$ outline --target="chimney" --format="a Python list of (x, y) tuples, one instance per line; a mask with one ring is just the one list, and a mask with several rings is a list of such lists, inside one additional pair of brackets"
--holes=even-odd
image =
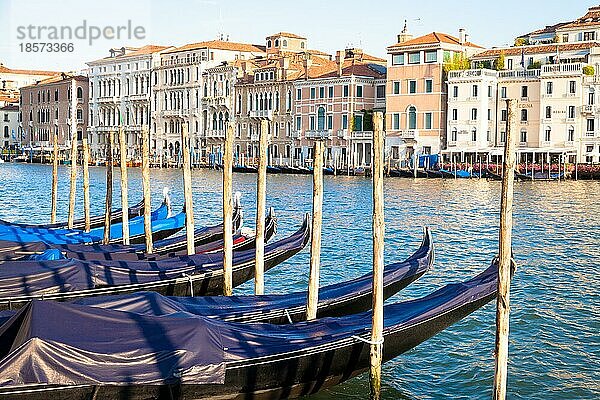
[(407, 20), (405, 20), (404, 23), (404, 27), (401, 33), (397, 36), (398, 42), (399, 43), (403, 43), (412, 39), (413, 37), (412, 35), (408, 33), (407, 26)]
[(466, 43), (466, 36), (467, 36), (464, 28), (460, 28), (459, 31), (459, 42), (462, 46), (463, 45)]
[(345, 52), (337, 50), (339, 51), (336, 51), (335, 61), (337, 65), (337, 70), (338, 76), (342, 76), (343, 65), (344, 61), (344, 57), (343, 55), (344, 53)]
[(309, 69), (312, 64), (311, 56), (310, 53), (306, 52), (304, 54), (303, 65), (304, 63), (305, 80), (308, 80), (309, 78)]

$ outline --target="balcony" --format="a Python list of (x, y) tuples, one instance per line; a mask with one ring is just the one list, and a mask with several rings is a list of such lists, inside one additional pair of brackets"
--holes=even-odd
[(259, 133), (252, 133), (251, 135), (250, 133), (249, 139), (250, 137), (250, 141), (254, 142), (258, 142), (259, 140)]
[(498, 71), (498, 78), (536, 78), (540, 76), (541, 70), (539, 69), (533, 69), (529, 70), (512, 70)]
[(528, 145), (529, 144), (525, 141), (526, 142), (519, 142), (519, 147), (527, 147)]
[(581, 114), (586, 115), (590, 115), (594, 113), (594, 106), (592, 105), (585, 105), (581, 106)]
[(564, 146), (567, 147), (574, 147), (574, 141), (567, 141), (569, 140), (565, 141)]
[(149, 96), (146, 94), (132, 94), (128, 96), (128, 99), (131, 101), (149, 101)]
[(273, 112), (270, 110), (251, 110), (253, 111), (249, 111), (248, 116), (251, 118), (263, 119), (272, 120), (273, 116)]
[(348, 130), (346, 129), (341, 129), (337, 130), (337, 136), (338, 138), (347, 139), (348, 137)]
[(206, 138), (225, 138), (226, 131), (223, 129), (219, 130), (209, 129), (211, 130), (206, 130)]
[(352, 131), (351, 134), (351, 139), (361, 139), (372, 140), (373, 136), (373, 131)]
[(448, 147), (456, 147), (457, 145), (457, 141), (455, 140), (451, 140), (449, 141), (448, 142)]
[(541, 75), (545, 76), (568, 75), (580, 75), (584, 72), (582, 71), (584, 64), (582, 63), (573, 63), (569, 64), (553, 64), (543, 65), (541, 71)]
[(163, 117), (183, 117), (189, 115), (189, 110), (185, 110), (179, 109), (181, 110), (164, 110), (162, 111)]
[(403, 139), (415, 139), (416, 136), (418, 136), (418, 131), (416, 130), (403, 130), (401, 131), (400, 132), (400, 137)]
[(77, 101), (78, 104), (82, 104), (84, 103), (84, 99), (83, 98), (79, 98), (78, 96)]
[(332, 135), (332, 131), (330, 130), (309, 130), (305, 131), (305, 137), (308, 139), (330, 139)]
[(301, 132), (298, 130), (292, 130), (291, 133), (291, 137), (295, 139), (299, 139), (301, 136)]
[(551, 141), (545, 141), (545, 140), (540, 142), (540, 147), (550, 147), (551, 145)]

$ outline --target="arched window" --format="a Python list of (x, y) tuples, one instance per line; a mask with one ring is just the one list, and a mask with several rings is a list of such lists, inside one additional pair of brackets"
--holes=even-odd
[(286, 105), (286, 111), (289, 111), (291, 109), (292, 97), (292, 92), (290, 91), (289, 90), (287, 94)]
[(269, 40), (267, 42), (267, 47), (270, 48), (271, 48), (272, 44), (272, 42), (273, 41)]
[(567, 141), (573, 142), (574, 140), (575, 129), (572, 125), (568, 127), (567, 136)]
[(241, 94), (238, 94), (237, 108), (236, 112), (239, 113), (241, 112), (242, 106), (242, 98)]
[(412, 130), (416, 129), (417, 121), (416, 113), (416, 109), (414, 106), (410, 106), (408, 110), (408, 129)]
[(451, 134), (451, 141), (452, 141), (456, 142), (457, 140), (457, 128), (453, 128)]
[(274, 109), (277, 110), (279, 109), (279, 102), (280, 104), (279, 97), (279, 92), (276, 92), (275, 95)]
[(249, 97), (249, 110), (250, 112), (253, 108), (253, 96), (250, 92)]
[(217, 97), (217, 82), (214, 82), (213, 85), (213, 97)]
[(219, 112), (218, 128), (219, 130), (223, 130), (224, 126), (223, 112)]
[(215, 113), (213, 113), (212, 128), (213, 130), (217, 130), (217, 114)]
[(203, 92), (203, 96), (206, 97), (208, 96), (207, 89), (208, 91), (207, 87), (207, 83), (205, 83), (204, 86)]
[(476, 140), (477, 142), (477, 129), (475, 128), (473, 128), (471, 133), (472, 137), (471, 135), (471, 140), (475, 142)]
[(282, 42), (282, 46), (285, 47), (287, 47), (287, 40), (284, 39)]
[(269, 93), (268, 98), (268, 105), (267, 109), (270, 110), (272, 110), (272, 99), (273, 101), (272, 96), (273, 98), (272, 93)]
[(317, 129), (320, 131), (325, 130), (325, 109), (324, 107), (320, 107), (318, 108), (317, 117)]
[(279, 47), (279, 41), (277, 38), (274, 43), (275, 47)]
[(551, 138), (551, 127), (549, 126), (547, 126), (545, 130), (545, 141), (550, 142)]
[(225, 84), (225, 95), (228, 96), (229, 96), (230, 92), (229, 94), (229, 81), (226, 81)]
[(227, 112), (226, 111), (224, 117), (225, 123), (229, 122), (229, 113)]

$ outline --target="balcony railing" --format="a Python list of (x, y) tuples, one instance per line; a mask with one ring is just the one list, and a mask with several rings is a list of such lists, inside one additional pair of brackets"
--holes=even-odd
[(594, 112), (594, 106), (592, 105), (585, 105), (581, 106), (581, 113), (584, 114), (593, 114)]
[(413, 139), (418, 135), (418, 131), (416, 130), (401, 130), (400, 133), (401, 138), (406, 139)]
[(332, 134), (332, 130), (309, 130), (305, 131), (305, 137), (308, 139), (327, 139), (331, 138)]
[(529, 70), (514, 70), (498, 71), (498, 78), (534, 78), (540, 76), (541, 70), (539, 69), (533, 69)]
[(572, 75), (573, 73), (582, 74), (582, 70), (584, 65), (583, 63), (568, 63), (566, 64), (553, 64), (543, 65), (541, 71), (542, 75), (554, 75), (567, 74)]
[(292, 130), (291, 133), (291, 137), (295, 139), (299, 139), (301, 136), (301, 132), (298, 130)]
[(549, 141), (543, 140), (545, 141), (541, 141), (540, 144), (541, 147), (550, 147), (551, 145), (551, 141)]
[(206, 137), (209, 138), (225, 138), (225, 134), (226, 132), (223, 128), (222, 130), (216, 129), (218, 130), (209, 129), (211, 130), (206, 130)]
[(351, 134), (351, 138), (354, 139), (366, 139), (371, 140), (373, 137), (373, 131), (352, 131)]
[(348, 130), (346, 129), (341, 129), (337, 130), (337, 136), (338, 138), (347, 139), (348, 135)]
[(273, 116), (273, 112), (270, 110), (252, 110), (251, 112), (250, 110), (248, 116), (251, 118), (255, 118), (272, 120)]

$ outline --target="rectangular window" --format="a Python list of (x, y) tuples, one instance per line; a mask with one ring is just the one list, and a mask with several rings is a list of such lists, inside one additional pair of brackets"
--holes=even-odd
[(545, 111), (545, 117), (546, 119), (550, 119), (551, 117), (551, 108), (550, 106), (546, 106)]
[(426, 79), (425, 82), (425, 92), (428, 93), (432, 93), (433, 91), (433, 80), (431, 79)]
[(452, 109), (452, 119), (453, 121), (457, 121), (458, 119), (458, 110), (456, 109)]
[(520, 142), (522, 143), (526, 143), (527, 141), (527, 131), (524, 130), (520, 132)]
[(478, 85), (473, 85), (472, 88), (472, 97), (478, 97)]
[(431, 112), (427, 112), (423, 115), (425, 115), (425, 129), (432, 129), (432, 114)]
[(420, 52), (412, 52), (414, 53), (409, 53), (409, 61), (408, 59), (409, 64), (419, 64), (420, 62)]
[(329, 98), (333, 98), (334, 96), (334, 88), (333, 86), (329, 86), (328, 89), (328, 96)]
[(501, 121), (505, 122), (506, 120), (507, 122), (507, 111), (508, 110), (505, 109), (501, 110)]
[(398, 81), (394, 81), (392, 84), (393, 88), (392, 93), (395, 94), (400, 94), (400, 89), (401, 83)]
[(492, 119), (492, 110), (488, 108), (487, 113), (487, 117), (488, 121), (491, 121)]
[(478, 112), (477, 108), (473, 108), (471, 111), (471, 120), (477, 120), (477, 110)]
[(347, 114), (343, 114), (342, 117), (342, 129), (348, 129), (348, 116)]
[(488, 86), (488, 98), (491, 98), (492, 97), (492, 93), (493, 91), (492, 86)]
[(425, 54), (425, 62), (428, 63), (437, 62), (437, 51), (435, 50), (431, 51), (426, 51)]
[(545, 134), (545, 141), (548, 141), (548, 143), (551, 139), (551, 129), (549, 126), (547, 129), (546, 127)]
[(349, 95), (349, 87), (348, 85), (344, 85), (343, 88), (343, 97), (348, 97)]
[(301, 100), (302, 98), (302, 89), (297, 89), (297, 100)]
[(506, 133), (505, 131), (501, 131), (500, 136), (500, 142), (503, 143), (505, 142), (506, 138)]
[(551, 95), (553, 92), (553, 82), (547, 82), (546, 85), (546, 94)]
[(501, 87), (501, 98), (505, 99), (506, 97), (507, 99), (507, 88), (505, 87)]
[(309, 118), (309, 124), (310, 128), (308, 129), (312, 130), (315, 130), (315, 116), (311, 115)]
[(392, 65), (404, 65), (404, 54), (394, 54), (392, 57)]
[(587, 132), (594, 132), (594, 119), (587, 119), (587, 125), (586, 123), (587, 128)]
[(527, 98), (528, 96), (528, 86), (521, 86), (521, 98)]
[(513, 68), (513, 60), (512, 58), (508, 58), (507, 61), (507, 68), (508, 70), (512, 70)]
[(593, 105), (594, 103), (594, 92), (589, 92), (588, 95), (588, 105)]
[(417, 85), (417, 81), (415, 80), (409, 80), (408, 83), (408, 91), (411, 95), (412, 94), (416, 93), (417, 89), (416, 91)]
[(576, 118), (575, 117), (575, 106), (571, 106), (573, 105), (569, 106), (568, 105), (567, 112), (567, 118), (572, 119)]
[(595, 33), (594, 31), (590, 31), (588, 32), (584, 32), (583, 35), (583, 40), (586, 41), (591, 41), (595, 40)]
[(320, 87), (319, 90), (319, 98), (324, 98), (325, 96), (325, 89), (324, 87)]
[(332, 115), (328, 115), (327, 118), (327, 129), (332, 129), (333, 127), (333, 117)]
[(363, 96), (363, 86), (359, 85), (357, 86), (356, 87), (356, 97), (358, 98), (362, 98)]
[(299, 131), (301, 130), (302, 125), (301, 116), (297, 116), (296, 119), (296, 130)]
[(576, 92), (576, 81), (571, 80), (570, 82), (569, 80), (569, 93), (571, 94), (575, 94)]
[(394, 130), (399, 130), (400, 128), (400, 114), (396, 113), (392, 114), (392, 126)]
[(454, 85), (456, 86), (453, 86), (453, 97), (456, 98), (458, 97), (459, 90), (458, 86)]
[(316, 97), (316, 88), (310, 88), (310, 99), (315, 99)]
[(569, 40), (569, 35), (567, 34), (563, 34), (562, 38), (562, 42), (567, 43)]
[(528, 113), (527, 109), (521, 109), (521, 121), (525, 122), (526, 121), (528, 120)]
[(376, 88), (376, 98), (379, 99), (384, 99), (385, 97), (385, 85), (378, 85)]

